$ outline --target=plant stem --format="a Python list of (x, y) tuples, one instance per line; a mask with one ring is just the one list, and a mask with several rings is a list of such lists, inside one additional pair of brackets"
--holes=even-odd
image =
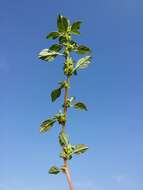
[(67, 180), (70, 190), (74, 190), (74, 187), (72, 183), (71, 178), (70, 170), (69, 169), (67, 160), (64, 160), (64, 165), (66, 169), (65, 168), (65, 173)]
[[(71, 176), (68, 164), (68, 160), (66, 159), (64, 159), (65, 174), (67, 179), (67, 180), (70, 190), (74, 190), (74, 187), (72, 183)], [(67, 118), (67, 105), (66, 102), (67, 104), (68, 92), (68, 87), (65, 87), (64, 103), (64, 113), (66, 120)], [(70, 79), (70, 78), (68, 75), (66, 82), (67, 81), (69, 87)], [(66, 124), (62, 126), (62, 130), (64, 131), (65, 129)]]

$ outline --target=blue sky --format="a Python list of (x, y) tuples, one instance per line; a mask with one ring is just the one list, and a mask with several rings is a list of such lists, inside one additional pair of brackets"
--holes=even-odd
[(73, 159), (70, 163), (72, 170), (72, 177), (77, 190), (143, 190), (143, 122), (142, 118), (143, 108), (143, 77), (142, 73), (143, 67), (143, 60), (142, 56), (143, 48), (143, 24), (142, 26), (143, 14), (142, 10), (143, 2), (140, 0), (108, 0), (69, 1), (63, 0), (43, 0), (39, 1), (29, 0), (17, 1), (0, 0), (0, 21), (1, 25), (0, 34), (0, 122), (0, 149), (1, 153), (0, 160), (0, 190), (57, 190), (55, 189), (64, 190), (68, 189), (65, 178), (61, 175), (55, 177), (48, 175), (48, 170), (51, 165), (61, 165), (63, 161), (58, 158), (59, 149), (57, 138), (59, 127), (57, 126), (50, 131), (50, 134), (43, 135), (39, 133), (39, 125), (42, 120), (46, 119), (56, 113), (60, 105), (60, 99), (52, 105), (49, 94), (56, 86), (58, 81), (63, 80), (61, 62), (57, 60), (56, 63), (46, 63), (37, 59), (38, 52), (45, 48), (48, 48), (51, 42), (44, 39), (47, 33), (56, 29), (56, 18), (59, 12), (68, 17), (73, 21), (78, 20), (82, 20), (81, 37), (78, 41), (91, 47), (93, 51), (93, 62), (88, 69), (80, 72), (78, 77), (75, 77), (72, 82), (72, 88), (70, 94), (75, 96), (80, 100), (87, 103), (89, 111), (85, 112), (69, 111), (70, 116), (67, 128), (73, 143), (84, 143), (88, 144), (90, 148), (87, 154), (81, 156)]

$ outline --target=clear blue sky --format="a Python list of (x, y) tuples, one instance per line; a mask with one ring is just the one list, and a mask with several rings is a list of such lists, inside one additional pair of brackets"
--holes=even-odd
[(56, 29), (56, 18), (59, 12), (73, 20), (84, 20), (81, 31), (81, 37), (80, 42), (89, 46), (93, 49), (93, 62), (88, 69), (80, 72), (79, 76), (73, 79), (72, 86), (71, 95), (75, 95), (79, 100), (86, 102), (89, 108), (89, 112), (70, 111), (71, 116), (68, 123), (68, 131), (71, 135), (72, 143), (85, 143), (89, 145), (90, 149), (86, 154), (73, 159), (70, 163), (72, 170), (72, 175), (76, 190), (143, 190), (143, 121), (142, 117), (143, 113), (143, 76), (142, 72), (143, 68), (143, 13), (142, 9), (143, 3), (141, 0), (91, 0), (85, 1), (81, 0), (77, 1), (57, 0), (42, 0), (38, 1), (30, 0), (1, 0), (0, 5), (0, 130), (0, 190), (68, 190), (65, 178), (61, 175), (55, 177), (48, 175), (48, 170), (51, 165), (61, 165), (63, 161), (58, 158), (59, 149), (57, 138), (59, 127), (57, 126), (50, 131), (50, 134), (43, 135), (39, 133), (39, 125), (41, 121), (56, 113), (60, 105), (59, 99), (54, 105), (50, 100), (50, 93), (57, 85), (57, 81), (63, 80), (62, 73), (62, 65), (60, 61), (56, 63), (46, 63), (37, 59), (38, 52), (45, 48), (49, 47), (50, 43), (45, 38), (48, 32)]

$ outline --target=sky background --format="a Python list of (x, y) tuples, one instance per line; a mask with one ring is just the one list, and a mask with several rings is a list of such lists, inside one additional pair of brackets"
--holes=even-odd
[(55, 114), (59, 108), (61, 99), (52, 104), (50, 98), (50, 91), (57, 87), (57, 81), (63, 80), (62, 69), (62, 59), (55, 62), (48, 63), (38, 60), (37, 55), (42, 49), (47, 48), (52, 42), (45, 39), (48, 32), (56, 30), (56, 20), (58, 12), (70, 18), (72, 22), (76, 20), (82, 20), (81, 35), (79, 42), (92, 48), (93, 52), (93, 61), (89, 68), (81, 71), (78, 76), (73, 78), (70, 94), (76, 96), (78, 100), (86, 102), (89, 112), (83, 112), (72, 110), (69, 112), (70, 116), (67, 127), (73, 143), (85, 143), (90, 147), (87, 153), (73, 159), (70, 163), (72, 170), (72, 178), (77, 190), (143, 190), (143, 89), (143, 13), (142, 9), (143, 5), (143, 1), (139, 0), (90, 0), (86, 1), (82, 0), (74, 0), (70, 1), (66, 0), (12, 0), (0, 0), (0, 190), (67, 190), (68, 188), (65, 178), (62, 174), (57, 176), (52, 176), (48, 175), (48, 169), (53, 165), (61, 166), (62, 162), (58, 156), (60, 149), (57, 140), (58, 133), (60, 128), (57, 124), (48, 134), (39, 134), (39, 126), (42, 121)]

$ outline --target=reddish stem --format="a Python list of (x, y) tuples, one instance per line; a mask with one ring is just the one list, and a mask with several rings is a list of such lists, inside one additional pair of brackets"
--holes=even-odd
[(69, 169), (67, 160), (64, 160), (65, 172), (65, 173), (67, 180), (70, 190), (74, 190), (74, 187), (72, 183), (71, 178), (70, 170)]
[[(68, 166), (68, 162), (65, 158), (64, 161), (64, 165), (65, 169), (64, 173), (65, 173), (67, 180), (70, 190), (74, 190), (74, 187), (71, 180), (71, 176), (70, 171)], [(68, 87), (65, 88), (64, 103), (64, 111), (65, 117), (67, 120), (67, 104), (66, 106), (68, 95)], [(70, 78), (71, 77), (67, 77), (67, 82), (69, 86)], [(65, 128), (65, 124), (62, 129), (63, 131)]]

